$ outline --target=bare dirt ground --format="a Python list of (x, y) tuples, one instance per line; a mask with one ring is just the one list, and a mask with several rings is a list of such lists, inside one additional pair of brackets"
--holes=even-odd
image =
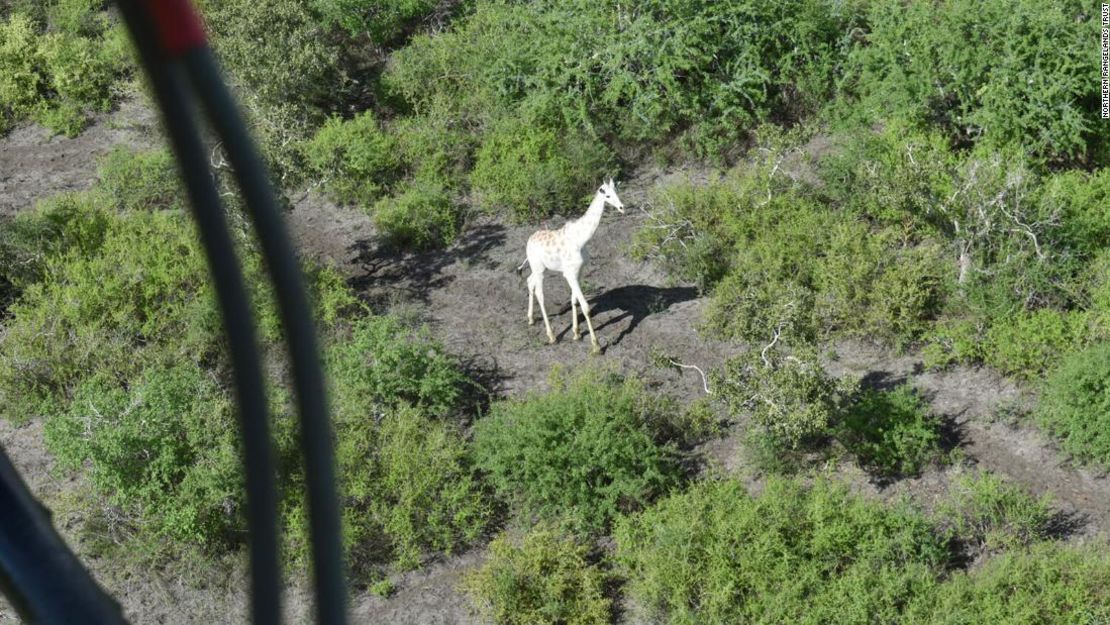
[(96, 158), (105, 154), (118, 144), (145, 149), (154, 145), (158, 117), (137, 96), (122, 102), (116, 111), (97, 117), (93, 124), (76, 138), (53, 136), (49, 130), (33, 124), (22, 124), (0, 140), (0, 216), (30, 207), (36, 199), (45, 198), (63, 191), (77, 191), (89, 188), (94, 181), (95, 164)]
[[(654, 266), (630, 259), (627, 244), (646, 218), (639, 209), (653, 187), (686, 173), (645, 171), (626, 180), (620, 194), (629, 208), (624, 216), (608, 209), (588, 250), (582, 281), (604, 354), (591, 357), (588, 340), (571, 341), (567, 284), (560, 276), (549, 275), (544, 285), (557, 344), (547, 346), (542, 324), (526, 325), (527, 291), (515, 268), (523, 260), (525, 241), (537, 226), (513, 226), (488, 218), (474, 219), (457, 244), (440, 251), (398, 254), (380, 243), (369, 218), (359, 210), (334, 205), (315, 193), (295, 194), (288, 222), (303, 253), (336, 264), (377, 311), (390, 310), (423, 322), (501, 397), (545, 390), (553, 367), (609, 366), (642, 378), (651, 387), (685, 402), (704, 395), (703, 382), (695, 370), (657, 367), (652, 356), (658, 352), (709, 372), (743, 347), (708, 339), (697, 332), (705, 302), (690, 285), (674, 284)], [(945, 425), (966, 462), (928, 470), (920, 477), (879, 485), (854, 466), (837, 470), (861, 492), (886, 499), (907, 494), (928, 507), (946, 492), (953, 477), (973, 465), (1003, 474), (1036, 494), (1049, 493), (1073, 523), (1066, 535), (1075, 541), (1110, 532), (1110, 484), (1106, 478), (1069, 466), (1044, 436), (1026, 425), (995, 418), (1003, 407), (1029, 405), (1031, 394), (987, 370), (962, 368), (944, 372), (921, 371), (920, 359), (864, 344), (844, 343), (828, 363), (831, 373), (862, 375), (870, 385), (888, 386), (906, 381), (921, 390)], [(121, 143), (136, 146), (154, 145), (156, 118), (140, 105), (129, 102), (75, 139), (52, 138), (42, 129), (23, 126), (0, 140), (0, 214), (27, 209), (35, 199), (61, 191), (87, 188), (95, 178), (94, 157)], [(101, 582), (121, 600), (126, 614), (135, 623), (246, 623), (243, 566), (233, 563), (200, 582), (177, 579), (171, 571), (132, 572), (115, 570), (113, 563), (92, 557), (78, 539), (82, 518), (62, 514), (58, 523)], [(483, 561), (485, 550), (481, 548), (432, 562), (421, 570), (395, 576), (396, 593), (385, 599), (364, 592), (352, 597), (352, 613), (357, 623), (450, 624), (475, 622), (457, 586), (460, 576)], [(0, 440), (36, 494), (52, 506), (80, 486), (80, 478), (56, 475), (42, 441), (41, 423), (17, 426), (0, 421)], [(702, 447), (708, 462), (758, 483), (744, 457), (740, 431)], [(291, 623), (305, 620), (309, 602), (302, 584), (290, 584), (287, 601)], [(12, 611), (0, 600), (0, 624), (16, 622)], [(636, 621), (634, 605), (623, 622)], [(704, 172), (690, 172), (691, 178), (704, 179)]]

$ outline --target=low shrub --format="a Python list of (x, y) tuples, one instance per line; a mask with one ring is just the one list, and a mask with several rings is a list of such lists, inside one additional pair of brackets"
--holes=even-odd
[(165, 150), (146, 152), (136, 152), (123, 147), (116, 147), (98, 162), (97, 179), (97, 189), (116, 211), (147, 211), (166, 210), (185, 211), (185, 190), (179, 179), (178, 171), (172, 154)]
[(381, 231), (396, 245), (419, 249), (446, 246), (456, 238), (462, 222), (459, 208), (449, 192), (434, 182), (417, 181), (400, 185), (396, 194), (378, 201), (372, 209), (375, 222)]
[(350, 44), (337, 37), (318, 12), (314, 3), (303, 0), (203, 0), (197, 4), (204, 16), (210, 42), (221, 64), (227, 71), (228, 82), (235, 88), (253, 135), (258, 141), (270, 164), (287, 184), (299, 182), (305, 174), (305, 164), (299, 148), (332, 113), (345, 110), (344, 105), (361, 93), (361, 89), (348, 71)]
[[(442, 419), (459, 411), (467, 382), (456, 362), (422, 332), (413, 333), (394, 318), (363, 315), (349, 320), (331, 336), (324, 357), (329, 380), (336, 433), (339, 486), (344, 498), (344, 542), (357, 575), (372, 577), (376, 567), (392, 561), (404, 568), (416, 567), (429, 551), (448, 552), (475, 541), (485, 530), (492, 516), (492, 507), (482, 485), (472, 473), (464, 440), (457, 427)], [(287, 519), (293, 541), (291, 552), (302, 561), (307, 555), (307, 514), (299, 492), (287, 504)]]
[(482, 124), (525, 109), (542, 111), (542, 121), (558, 129), (594, 128), (599, 135), (609, 134), (626, 141), (662, 141), (685, 132), (694, 152), (715, 156), (755, 124), (780, 110), (790, 117), (812, 111), (834, 89), (833, 77), (852, 40), (847, 34), (858, 21), (856, 6), (834, 8), (818, 1), (769, 6), (756, 2), (678, 5), (660, 1), (646, 2), (631, 9), (613, 2), (591, 3), (536, 2), (523, 5), (483, 0), (441, 34), (416, 36), (397, 55), (384, 76), (385, 86), (420, 111), (438, 103), (453, 110), (457, 118)]
[(837, 438), (862, 465), (881, 476), (891, 477), (917, 474), (929, 461), (938, 459), (940, 438), (939, 423), (930, 413), (927, 404), (910, 386), (902, 385), (890, 391), (866, 389), (853, 399), (851, 406), (845, 409), (837, 424)]
[(865, 336), (904, 347), (918, 339), (943, 307), (947, 291), (945, 247), (934, 241), (912, 241), (894, 220), (879, 221), (853, 210), (830, 210), (828, 191), (819, 192), (778, 172), (790, 152), (791, 139), (768, 131), (760, 135), (761, 145), (751, 152), (750, 161), (709, 184), (679, 184), (663, 188), (652, 201), (656, 208), (635, 242), (634, 252), (638, 257), (656, 259), (679, 277), (711, 291), (712, 299), (706, 314), (708, 327), (718, 335), (752, 343), (767, 342), (778, 326), (789, 325), (794, 336), (812, 341), (832, 335)]
[(678, 279), (696, 284), (701, 291), (707, 291), (719, 282), (728, 273), (731, 260), (731, 245), (722, 223), (739, 205), (736, 191), (725, 181), (703, 185), (686, 180), (657, 189), (648, 203), (651, 208), (647, 213), (650, 220), (647, 225), (636, 233), (633, 241), (632, 256), (638, 260), (648, 259), (657, 263)]
[(1037, 379), (1052, 369), (1062, 356), (1082, 348), (1090, 339), (1090, 314), (1083, 311), (1064, 312), (1054, 309), (1041, 309), (1030, 312), (1021, 313), (997, 320), (991, 325), (984, 338), (982, 361), (1006, 374), (1025, 379)]
[(1032, 622), (1049, 623), (1099, 623), (1110, 619), (1110, 559), (1103, 545), (1074, 546), (1052, 542), (1035, 544), (1027, 550), (1015, 550), (991, 558), (974, 571), (956, 573), (933, 593), (921, 595), (907, 611), (911, 617), (908, 621), (942, 625)]
[(81, 255), (93, 255), (102, 244), (109, 226), (109, 214), (99, 208), (96, 198), (83, 193), (63, 193), (37, 203), (34, 210), (19, 213), (0, 227), (0, 276), (16, 292), (44, 279), (50, 259), (72, 251)]
[(1079, 170), (1069, 170), (1046, 177), (1040, 201), (1049, 208), (1048, 212), (1059, 216), (1059, 235), (1066, 248), (1083, 257), (1089, 257), (1104, 249), (1110, 237), (1110, 226), (1102, 209), (1110, 198), (1110, 169), (1100, 168), (1090, 172)]
[(944, 368), (957, 364), (976, 362), (981, 362), (984, 354), (983, 337), (986, 331), (983, 323), (975, 319), (961, 318), (945, 318), (940, 320), (925, 334), (922, 352), (924, 366), (931, 368)]
[(1040, 400), (1033, 416), (1037, 424), (1059, 440), (1062, 450), (1081, 461), (1088, 462), (1110, 468), (1110, 344), (1099, 343), (1083, 350), (1067, 354), (1046, 378)]
[(473, 129), (459, 123), (450, 111), (438, 106), (410, 116), (394, 120), (389, 129), (401, 158), (411, 172), (413, 179), (429, 183), (437, 183), (447, 189), (455, 191), (461, 190), (473, 163), (473, 154), (477, 149), (481, 137)]
[(396, 144), (392, 137), (380, 129), (373, 113), (366, 111), (347, 121), (332, 116), (305, 146), (307, 163), (315, 173), (326, 181), (326, 188), (337, 202), (356, 203), (368, 207), (388, 192), (392, 185), (400, 177), (402, 164), (399, 158)]
[(314, 5), (326, 24), (341, 26), (353, 36), (365, 34), (373, 41), (380, 44), (389, 42), (398, 37), (407, 26), (433, 12), (439, 5), (438, 0), (405, 0), (398, 2), (383, 0), (314, 0)]
[(245, 522), (243, 489), (237, 427), (230, 397), (196, 363), (177, 363), (148, 367), (125, 383), (108, 372), (89, 375), (77, 384), (65, 410), (46, 421), (45, 441), (65, 471), (87, 470), (92, 486), (135, 525), (171, 540), (210, 548), (230, 546)]
[[(28, 260), (26, 267), (4, 275), (20, 287), (0, 342), (0, 410), (4, 416), (20, 420), (42, 415), (49, 449), (65, 469), (89, 472), (92, 505), (110, 509), (127, 528), (122, 544), (162, 545), (170, 557), (196, 547), (208, 555), (225, 554), (242, 546), (244, 494), (229, 366), (205, 260), (188, 217), (176, 209), (175, 182), (163, 157), (112, 154), (92, 191), (61, 196), (18, 218), (14, 234), (0, 245), (2, 255)], [(462, 412), (467, 381), (456, 362), (437, 344), (391, 318), (369, 316), (335, 270), (311, 266), (308, 288), (327, 342), (324, 359), (333, 388), (340, 486), (345, 497), (346, 540), (357, 573), (378, 573), (388, 561), (412, 567), (429, 551), (450, 551), (479, 538), (490, 521), (492, 506), (472, 468), (459, 427), (446, 419)], [(306, 519), (297, 430), (281, 359), (266, 368), (283, 506), (291, 557), (304, 556)], [(243, 218), (232, 209), (233, 236), (241, 242), (245, 281), (256, 307), (263, 355), (280, 359), (282, 334), (257, 251), (250, 244)]]
[(763, 350), (755, 347), (725, 363), (716, 386), (734, 413), (750, 410), (754, 426), (753, 441), (771, 455), (784, 459), (792, 452), (803, 451), (826, 439), (854, 392), (855, 383), (849, 380), (837, 381), (829, 376), (818, 361), (816, 351), (802, 344), (789, 354), (776, 347)]
[(590, 561), (588, 548), (575, 539), (547, 526), (542, 525), (532, 529), (518, 545), (506, 535), (498, 536), (490, 545), (490, 555), (485, 564), (465, 579), (464, 588), (471, 596), (477, 611), (497, 625), (522, 625), (536, 623), (559, 623), (569, 625), (603, 625), (612, 621), (611, 601), (605, 589), (608, 575)]
[(619, 571), (628, 579), (627, 592), (664, 622), (679, 624), (715, 624), (745, 622), (865, 623), (898, 621), (903, 604), (933, 589), (936, 575), (947, 564), (948, 548), (924, 517), (906, 508), (890, 508), (852, 496), (845, 487), (820, 479), (807, 488), (798, 480), (771, 479), (755, 498), (736, 480), (700, 482), (684, 493), (672, 495), (641, 513), (621, 519), (615, 530)]
[(1054, 517), (1049, 496), (1034, 498), (1021, 488), (989, 472), (963, 475), (955, 481), (946, 500), (939, 507), (937, 513), (942, 523), (948, 526), (951, 534), (968, 548), (978, 552), (993, 553), (1024, 548), (1047, 539)]
[(470, 183), (487, 208), (506, 209), (518, 221), (535, 221), (556, 212), (571, 213), (583, 212), (591, 191), (600, 181), (600, 176), (606, 169), (611, 157), (606, 148), (584, 133), (543, 127), (524, 119), (512, 117), (501, 121), (488, 133), (476, 154)]
[[(107, 213), (86, 219), (97, 228), (104, 228), (103, 239), (93, 254), (84, 255), (78, 246), (48, 260), (42, 274), (50, 279), (27, 286), (19, 300), (11, 306), (12, 320), (0, 342), (0, 394), (5, 414), (20, 420), (39, 413), (43, 401), (67, 401), (79, 383), (93, 372), (110, 372), (122, 381), (138, 377), (143, 367), (165, 354), (195, 362), (205, 361), (215, 355), (219, 318), (207, 283), (208, 277), (199, 243), (184, 216), (176, 213), (135, 213), (122, 218)], [(105, 211), (95, 205), (81, 210)]]
[(445, 416), (459, 408), (467, 382), (455, 360), (444, 351), (442, 346), (430, 339), (425, 331), (414, 332), (401, 324), (396, 318), (385, 316), (363, 316), (350, 323), (349, 329), (338, 331), (326, 348), (324, 359), (334, 386), (333, 392), (336, 413), (349, 414), (351, 418), (362, 419), (381, 413), (383, 407), (395, 407), (403, 403), (411, 405), (430, 415)]
[(52, 4), (39, 19), (26, 10), (12, 10), (0, 23), (0, 133), (17, 121), (30, 117), (58, 133), (74, 136), (84, 129), (92, 111), (108, 111), (118, 97), (117, 85), (127, 77), (132, 66), (129, 43), (121, 26), (108, 18), (101, 3), (63, 2)]
[[(336, 404), (335, 421), (339, 490), (343, 499), (343, 540), (352, 570), (359, 579), (373, 578), (385, 563), (393, 562), (402, 569), (418, 566), (429, 552), (451, 552), (482, 537), (491, 519), (493, 509), (478, 480), (473, 476), (466, 458), (467, 451), (461, 434), (452, 425), (431, 418), (409, 405), (363, 412), (351, 410), (346, 404)], [(297, 491), (285, 507), (291, 556), (303, 563), (308, 561), (308, 517), (303, 496)], [(294, 481), (299, 489), (301, 477), (298, 473)]]
[(603, 530), (619, 512), (638, 509), (679, 482), (678, 468), (671, 445), (657, 443), (650, 425), (661, 414), (676, 408), (650, 395), (634, 379), (619, 380), (593, 369), (559, 382), (552, 392), (492, 404), (489, 414), (474, 425), (473, 452), (477, 466), (488, 474), (488, 480), (500, 496), (518, 506), (523, 512), (549, 518), (568, 516), (582, 529), (590, 531)]
[(1049, 10), (1036, 1), (1008, 2), (1004, 1), (946, 0), (938, 4), (925, 3), (874, 2), (868, 6), (866, 44), (851, 47), (842, 82), (847, 110), (875, 119), (902, 118), (937, 127), (955, 144), (979, 143), (995, 148), (1013, 143), (1045, 160), (1060, 162), (1083, 162), (1098, 152), (1097, 133), (1089, 121), (1095, 119), (1095, 87), (1085, 80), (1083, 70), (1089, 63), (1090, 52), (1078, 43), (1094, 36), (1097, 19), (1079, 2), (1056, 3)]

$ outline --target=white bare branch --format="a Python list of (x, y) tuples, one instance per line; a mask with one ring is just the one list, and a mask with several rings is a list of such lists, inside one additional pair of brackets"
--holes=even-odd
[(765, 366), (770, 368), (771, 364), (766, 355), (767, 351), (775, 345), (780, 337), (782, 326), (781, 323), (774, 331), (773, 340), (761, 350), (761, 358)]
[(713, 394), (709, 387), (706, 373), (698, 366), (685, 364), (678, 362), (673, 359), (668, 358), (668, 362), (674, 366), (687, 369), (695, 369), (700, 375), (703, 382), (703, 387), (706, 393), (707, 394), (712, 395)]

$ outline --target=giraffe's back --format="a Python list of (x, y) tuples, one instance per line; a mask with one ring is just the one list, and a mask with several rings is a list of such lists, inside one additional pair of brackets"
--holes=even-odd
[(540, 230), (534, 233), (529, 237), (526, 248), (528, 258), (533, 272), (541, 272), (545, 269), (558, 272), (563, 270), (563, 263), (562, 258), (566, 251), (561, 229), (559, 230)]

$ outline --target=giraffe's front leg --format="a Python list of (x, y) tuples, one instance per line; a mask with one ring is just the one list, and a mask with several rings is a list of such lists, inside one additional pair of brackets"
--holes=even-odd
[(593, 354), (600, 354), (601, 350), (600, 345), (595, 334), (589, 314), (589, 305), (581, 290), (576, 277), (566, 276), (572, 292), (572, 300), (577, 299), (581, 307), (591, 337), (592, 351)]
[(577, 341), (581, 338), (579, 330), (576, 302), (573, 292), (571, 296), (572, 320), (572, 334), (573, 340)]

